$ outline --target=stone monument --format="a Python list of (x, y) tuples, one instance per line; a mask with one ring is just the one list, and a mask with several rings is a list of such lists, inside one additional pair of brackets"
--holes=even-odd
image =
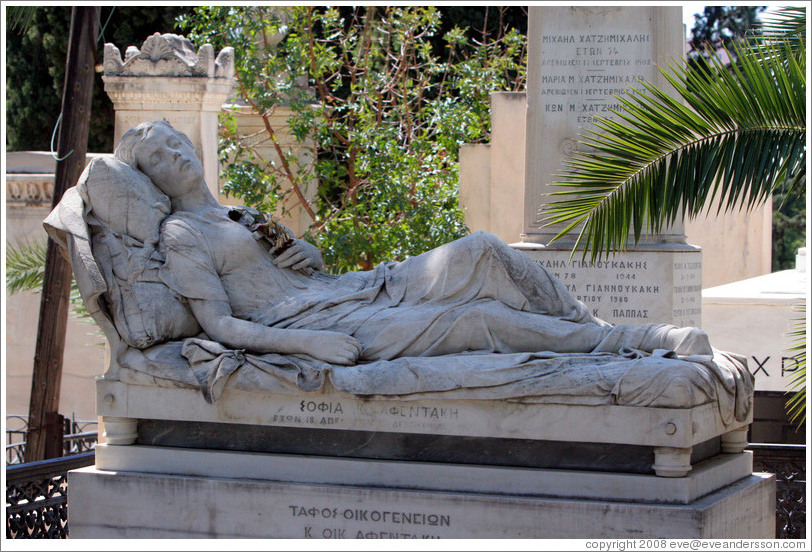
[(544, 247), (561, 228), (543, 226), (539, 221), (539, 201), (549, 201), (546, 195), (555, 190), (551, 184), (562, 171), (562, 160), (574, 149), (579, 147), (578, 134), (589, 128), (595, 116), (614, 117), (609, 109), (623, 109), (612, 96), (622, 95), (639, 80), (646, 80), (665, 89), (667, 84), (658, 71), (657, 66), (683, 57), (683, 38), (680, 7), (629, 6), (549, 7), (531, 7), (529, 16), (528, 97), (524, 228), (523, 245), (516, 245), (557, 274), (577, 297), (591, 305), (599, 317), (621, 323), (668, 322), (680, 325), (699, 325), (701, 320), (701, 254), (699, 249), (686, 244), (681, 221), (658, 235), (644, 236), (640, 244), (629, 252), (618, 254), (593, 264), (569, 259), (573, 240), (566, 239)]
[(97, 411), (104, 421), (106, 443), (98, 447), (95, 467), (70, 472), (72, 537), (212, 537), (355, 538), (672, 536), (677, 537), (766, 537), (773, 531), (772, 477), (752, 473), (752, 458), (744, 449), (752, 408), (752, 379), (740, 357), (712, 349), (703, 331), (660, 324), (611, 326), (596, 318), (548, 271), (494, 237), (480, 232), (400, 263), (384, 263), (371, 271), (334, 276), (322, 273), (320, 253), (270, 220), (257, 223), (259, 215), (218, 204), (209, 192), (191, 141), (164, 121), (142, 124), (123, 135), (113, 158), (95, 159), (45, 222), (47, 230), (68, 250), (83, 298), (110, 343), (110, 368), (97, 383)]
[[(656, 66), (683, 57), (683, 39), (680, 7), (629, 6), (559, 7), (535, 6), (529, 8), (528, 81), (526, 99), (526, 112), (522, 114), (522, 96), (512, 92), (492, 96), (493, 126), (491, 146), (469, 146), (461, 152), (461, 200), (464, 205), (473, 206), (468, 212), (487, 213), (487, 221), (473, 220), (474, 227), (492, 228), (498, 235), (522, 239), (513, 245), (550, 270), (576, 297), (591, 306), (594, 315), (614, 323), (666, 322), (681, 325), (699, 325), (701, 310), (701, 254), (699, 248), (686, 244), (681, 220), (660, 234), (643, 236), (638, 246), (595, 263), (583, 262), (579, 253), (570, 261), (574, 237), (547, 244), (561, 228), (544, 226), (538, 210), (556, 188), (552, 184), (563, 170), (563, 161), (570, 152), (579, 147), (578, 136), (589, 127), (596, 116), (612, 117), (610, 110), (622, 107), (612, 97), (623, 94), (641, 78), (665, 88), (666, 84)], [(489, 183), (471, 184), (462, 181), (469, 175), (472, 159), (484, 155), (491, 159)], [(523, 143), (515, 138), (517, 132), (525, 136)], [(524, 160), (516, 151), (524, 146)], [(489, 190), (489, 198), (482, 197), (482, 189)], [(487, 204), (483, 210), (476, 201)], [(525, 163), (520, 171), (515, 165)]]
[(156, 33), (146, 39), (140, 48), (129, 45), (122, 60), (120, 50), (111, 43), (105, 44), (103, 65), (105, 90), (113, 102), (115, 110), (114, 145), (118, 143), (125, 131), (143, 121), (164, 118), (188, 135), (204, 164), (207, 182), (214, 196), (219, 197), (218, 117), (225, 101), (232, 95), (234, 75), (234, 53), (231, 47), (224, 48), (216, 57), (210, 44), (203, 45), (197, 53), (189, 40), (179, 35)]

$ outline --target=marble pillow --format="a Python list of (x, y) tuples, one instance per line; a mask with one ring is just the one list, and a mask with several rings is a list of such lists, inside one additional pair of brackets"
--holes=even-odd
[(169, 199), (155, 187), (146, 175), (112, 157), (101, 157), (93, 160), (85, 170), (77, 184), (77, 189), (87, 208), (87, 221), (92, 230), (92, 251), (107, 284), (105, 300), (116, 329), (124, 342), (133, 347), (143, 349), (165, 341), (198, 335), (201, 329), (185, 300), (162, 283), (158, 277), (158, 270), (163, 262), (157, 251), (161, 223), (170, 213)]
[(108, 230), (118, 234), (129, 236), (144, 244), (157, 244), (161, 223), (171, 211), (169, 198), (157, 189), (146, 175), (113, 157), (98, 157), (93, 160), (84, 172), (77, 185), (79, 192), (86, 204), (90, 206), (92, 216)]

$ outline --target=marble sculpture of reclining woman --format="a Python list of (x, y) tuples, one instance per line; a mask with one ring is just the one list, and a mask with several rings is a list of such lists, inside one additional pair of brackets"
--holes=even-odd
[[(161, 222), (155, 252), (161, 263), (157, 273), (164, 284), (184, 299), (208, 339), (232, 350), (306, 358), (335, 368), (408, 358), (482, 354), (544, 353), (548, 357), (571, 356), (589, 364), (589, 357), (618, 359), (634, 350), (637, 356), (666, 351), (707, 364), (737, 402), (753, 388), (751, 378), (738, 358), (725, 354), (726, 368), (720, 369), (705, 333), (696, 328), (679, 328), (668, 324), (612, 325), (592, 316), (584, 304), (574, 298), (562, 284), (537, 263), (488, 234), (479, 232), (401, 262), (382, 263), (373, 270), (336, 276), (322, 273), (322, 258), (317, 248), (297, 238), (281, 253), (275, 254), (272, 246), (240, 222), (211, 196), (203, 179), (203, 167), (187, 137), (163, 121), (139, 125), (125, 134), (115, 152), (115, 158), (142, 173), (169, 199), (171, 209), (158, 209)], [(740, 414), (750, 406), (736, 407)]]

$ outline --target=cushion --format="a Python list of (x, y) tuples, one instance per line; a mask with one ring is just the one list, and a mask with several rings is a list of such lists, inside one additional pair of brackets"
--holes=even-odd
[(111, 157), (98, 157), (93, 160), (84, 172), (77, 186), (86, 204), (90, 206), (92, 216), (104, 225), (105, 229), (115, 233), (129, 236), (143, 243), (157, 243), (159, 234), (160, 224), (170, 213), (170, 199), (157, 189), (145, 174)]
[(169, 199), (156, 188), (145, 174), (111, 157), (101, 157), (93, 160), (84, 171), (76, 187), (88, 210), (87, 220), (92, 232), (92, 250), (107, 285), (107, 291), (104, 295), (116, 329), (123, 341), (132, 347), (144, 349), (156, 344), (197, 335), (201, 330), (185, 299), (168, 288), (158, 277), (158, 270), (164, 261), (156, 250), (162, 221), (170, 214)]

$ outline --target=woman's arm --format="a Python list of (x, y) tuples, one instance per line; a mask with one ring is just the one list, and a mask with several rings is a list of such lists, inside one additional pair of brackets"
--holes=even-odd
[(231, 348), (248, 350), (259, 353), (298, 354), (305, 354), (331, 364), (350, 365), (355, 363), (361, 351), (361, 344), (351, 336), (339, 332), (271, 328), (252, 322), (233, 317), (231, 310), (227, 302), (189, 299), (191, 310), (203, 329), (210, 338)]

